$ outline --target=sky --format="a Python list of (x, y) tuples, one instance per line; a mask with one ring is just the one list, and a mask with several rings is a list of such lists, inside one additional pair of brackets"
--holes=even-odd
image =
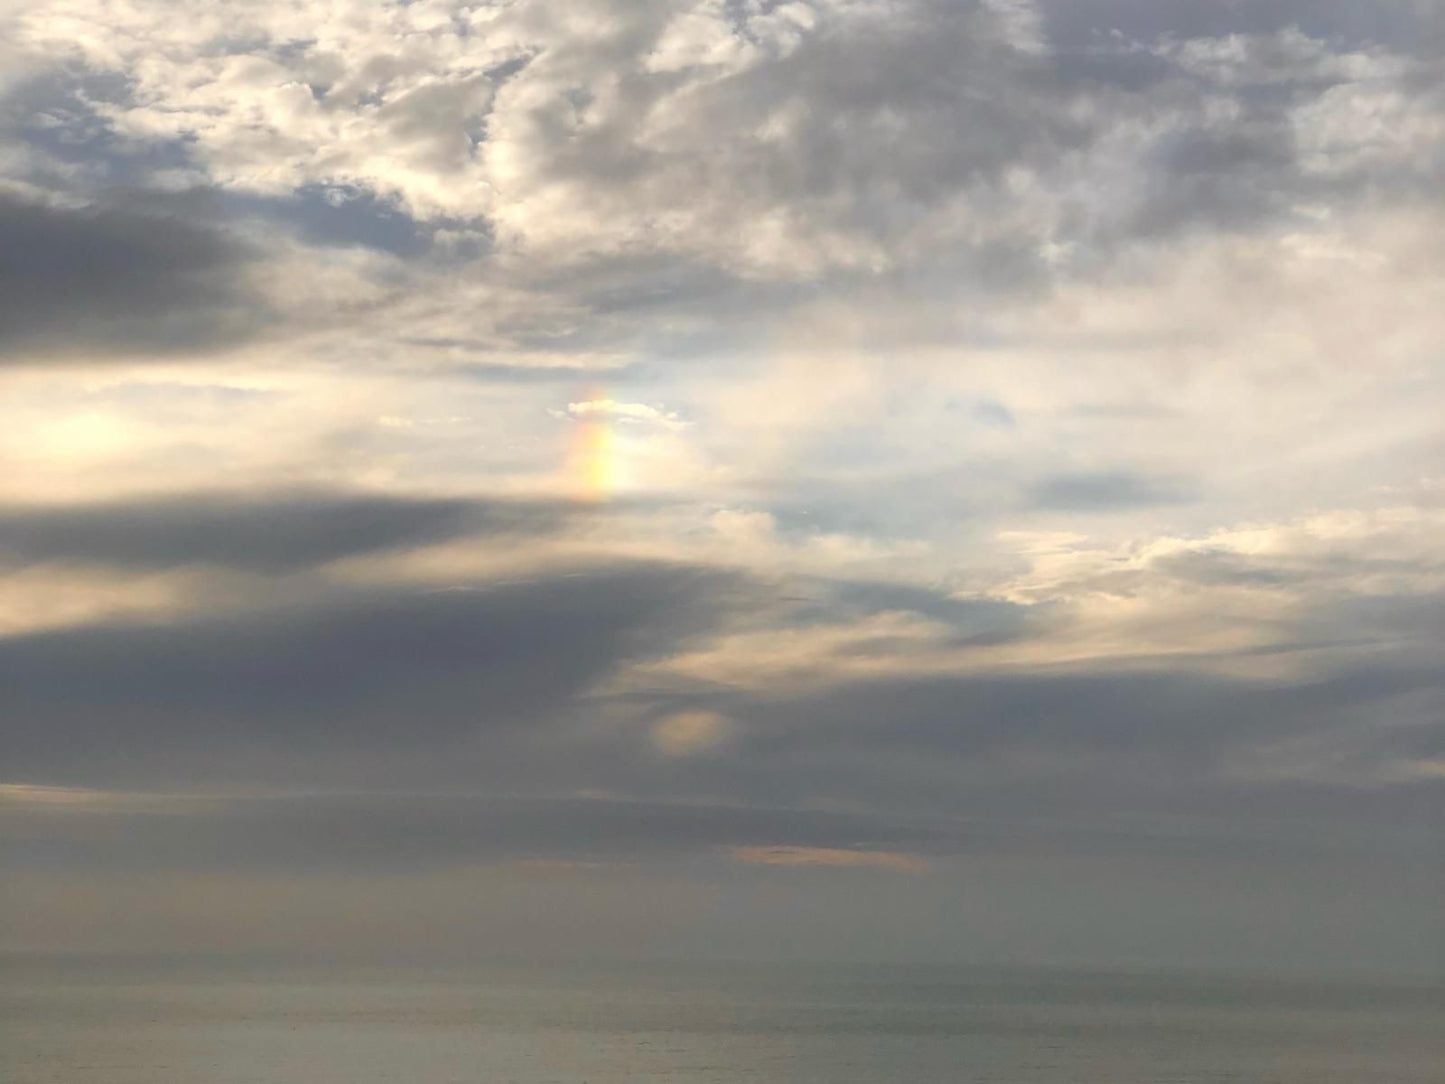
[(913, 960), (1445, 973), (1445, 108), (1445, 6), (1435, 0), (594, 0), (583, 3), (338, 0), (0, 0), (0, 951), (430, 959), (496, 957)]

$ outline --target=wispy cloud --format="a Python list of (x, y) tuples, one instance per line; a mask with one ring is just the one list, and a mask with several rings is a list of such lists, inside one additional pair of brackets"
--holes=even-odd
[(747, 864), (771, 866), (852, 868), (873, 868), (895, 873), (922, 874), (931, 871), (930, 863), (921, 856), (899, 852), (799, 846), (772, 846), (768, 847), (734, 847), (728, 852), (735, 861)]

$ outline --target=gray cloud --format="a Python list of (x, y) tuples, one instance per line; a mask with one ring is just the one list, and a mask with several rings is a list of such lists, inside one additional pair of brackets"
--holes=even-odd
[(267, 771), (282, 770), (291, 756), (303, 753), (311, 770), (322, 769), (333, 751), (433, 755), (491, 736), (502, 743), (529, 738), (522, 725), (562, 717), (575, 708), (578, 697), (624, 660), (654, 654), (708, 625), (744, 585), (727, 575), (683, 567), (623, 565), (471, 590), (366, 594), (259, 614), (147, 627), (94, 627), (0, 639), (0, 678), (6, 685), (10, 725), (4, 738), (6, 764), (21, 777), (100, 773), (130, 765), (152, 772), (179, 756), (204, 775), (227, 775), (229, 757), (259, 755)]
[(43, 856), (48, 867), (308, 870), (317, 872), (424, 869), (447, 865), (535, 859), (585, 862), (650, 861), (703, 854), (725, 846), (935, 847), (945, 835), (925, 825), (894, 824), (874, 816), (836, 812), (578, 798), (321, 794), (310, 796), (213, 799), (133, 796), (143, 811), (125, 811), (123, 795), (117, 809), (71, 809), (16, 806), (0, 812), (12, 868)]
[[(1286, 796), (1296, 775), (1277, 776), (1278, 750), (1305, 740), (1295, 773), (1345, 788), (1389, 782), (1395, 765), (1429, 761), (1440, 740), (1436, 713), (1445, 699), (1438, 669), (1412, 652), (1395, 650), (1375, 663), (1342, 662), (1313, 679), (1243, 680), (1199, 673), (1186, 658), (1175, 667), (1085, 673), (910, 673), (865, 678), (842, 671), (818, 688), (743, 691), (722, 685), (664, 683), (603, 695), (607, 680), (630, 661), (662, 659), (747, 614), (775, 613), (760, 585), (739, 576), (668, 565), (624, 565), (453, 592), (331, 594), (288, 608), (151, 627), (121, 626), (72, 629), (0, 639), (0, 669), (13, 721), (5, 738), (6, 761), (18, 777), (109, 786), (184, 774), (190, 777), (354, 781), (380, 770), (416, 786), (506, 785), (514, 794), (580, 787), (684, 801), (703, 793), (747, 806), (823, 804), (925, 815), (1028, 816), (1029, 807), (1162, 814), (1188, 797), (1198, 815), (1229, 816), (1243, 791)], [(797, 638), (872, 614), (909, 612), (954, 629), (938, 643), (959, 650), (1027, 642), (1050, 633), (1048, 618), (1005, 603), (962, 601), (918, 588), (823, 580), (799, 583), (783, 613)], [(652, 719), (691, 709), (721, 712), (737, 725), (724, 745), (661, 772), (647, 731)], [(1439, 607), (1402, 601), (1318, 615), (1313, 628), (1348, 626), (1374, 643), (1439, 635)], [(859, 643), (860, 662), (899, 648)]]
[(873, 581), (824, 581), (819, 583), (820, 595), (817, 608), (801, 607), (797, 610), (798, 618), (805, 621), (810, 616), (834, 619), (890, 612), (909, 612), (941, 622), (955, 629), (959, 643), (996, 643), (1027, 636), (1029, 616), (1025, 608), (999, 600), (955, 597), (942, 590)]
[(1187, 502), (1195, 497), (1188, 482), (1179, 478), (1150, 476), (1128, 471), (1059, 474), (1045, 479), (1035, 485), (1031, 495), (1032, 506), (1045, 510), (1085, 512), (1125, 511), (1138, 508)]
[(31, 202), (0, 194), (0, 345), (10, 360), (36, 355), (128, 356), (212, 349), (232, 345), (257, 333), (266, 308), (247, 284), (245, 271), (252, 254), (245, 245), (223, 232), (174, 217), (137, 211), (114, 203), (75, 208)]
[(1244, 789), (1225, 793), (1241, 807), (1234, 816), (1197, 808), (1197, 796), (1186, 794), (1173, 808), (1143, 817), (1112, 811), (1060, 809), (1057, 795), (1041, 788), (1037, 805), (1025, 815), (992, 808), (981, 815), (931, 816), (719, 803), (463, 794), (327, 794), (254, 796), (76, 792), (68, 804), (13, 801), (0, 810), (0, 834), (6, 841), (5, 866), (12, 871), (190, 871), (345, 873), (408, 872), (501, 862), (654, 864), (717, 857), (734, 847), (790, 847), (903, 852), (937, 859), (1081, 857), (1195, 863), (1223, 862), (1296, 869), (1342, 861), (1389, 864), (1430, 855), (1431, 803), (1439, 801), (1438, 789), (1421, 785), (1365, 794), (1328, 787), (1301, 788), (1292, 796), (1287, 815)]
[[(1368, 715), (1404, 695), (1425, 693), (1437, 705), (1445, 694), (1445, 683), (1431, 667), (1376, 666), (1345, 669), (1308, 682), (1260, 684), (1181, 671), (1018, 676), (909, 676), (871, 681), (847, 681), (815, 695), (729, 707), (745, 715), (756, 712), (756, 763), (767, 764), (779, 758), (863, 756), (865, 750), (919, 758), (951, 757), (959, 761), (1033, 751), (1049, 756), (1080, 757), (1078, 773), (1106, 786), (1118, 785), (1118, 776), (1136, 777), (1142, 767), (1161, 778), (1215, 779), (1224, 756), (1299, 734), (1325, 734), (1338, 727), (1372, 730)], [(1376, 740), (1387, 745), (1387, 734), (1375, 730)]]
[(1199, 4), (1186, 0), (1156, 0), (1147, 4), (1134, 0), (1037, 0), (1049, 38), (1065, 48), (1095, 43), (1116, 31), (1137, 39), (1179, 38), (1271, 33), (1298, 27), (1311, 34), (1362, 44), (1377, 43), (1397, 48), (1427, 50), (1429, 41), (1442, 33), (1438, 14), (1432, 10), (1431, 0), (1385, 0), (1365, 6), (1346, 0), (1260, 0), (1248, 3)]
[(464, 535), (523, 536), (553, 532), (580, 509), (560, 502), (403, 498), (392, 498), (340, 492), (300, 491), (223, 497), (212, 493), (177, 494), (160, 499), (63, 506), (0, 506), (0, 561), (22, 565), (49, 562), (156, 568), (201, 564), (275, 573), (297, 569), (348, 556), (425, 545)]

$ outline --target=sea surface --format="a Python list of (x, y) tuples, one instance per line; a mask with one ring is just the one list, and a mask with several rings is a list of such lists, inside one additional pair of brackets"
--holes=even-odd
[(1445, 987), (1426, 983), (1278, 980), (998, 968), (703, 965), (627, 967), (320, 970), (103, 964), (63, 966), (28, 961), (6, 964), (0, 978), (0, 1077), (10, 1084), (349, 1084), (479, 1082), (494, 1084), (614, 1084), (647, 1081), (771, 1084), (984, 1084), (1439, 1084), (1445, 1080)]

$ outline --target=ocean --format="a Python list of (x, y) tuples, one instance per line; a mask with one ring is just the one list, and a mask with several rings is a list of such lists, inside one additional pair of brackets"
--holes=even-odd
[(318, 970), (23, 961), (6, 963), (0, 983), (0, 1074), (8, 1084), (348, 1084), (482, 1082), (489, 1084), (615, 1084), (648, 1080), (686, 1084), (875, 1084), (957, 1082), (975, 1084), (1438, 1084), (1445, 1079), (1445, 986), (1437, 984), (1199, 976), (1005, 968), (710, 965)]

